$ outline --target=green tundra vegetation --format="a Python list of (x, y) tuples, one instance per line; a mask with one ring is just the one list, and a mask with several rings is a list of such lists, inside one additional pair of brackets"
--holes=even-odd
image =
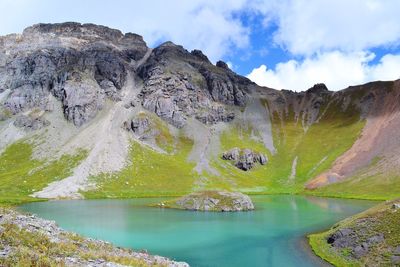
[[(309, 242), (312, 248), (317, 255), (336, 266), (394, 266), (393, 257), (398, 257), (400, 260), (400, 253), (398, 249), (400, 246), (400, 215), (398, 208), (395, 208), (394, 203), (399, 203), (399, 199), (382, 203), (366, 211), (346, 219), (336, 224), (330, 230), (319, 233), (313, 234), (309, 236)], [(355, 242), (348, 242), (349, 245), (342, 247), (337, 247), (333, 246), (327, 242), (330, 236), (338, 231), (344, 229), (353, 233), (348, 238)], [(384, 241), (375, 243), (370, 243), (366, 246), (369, 252), (357, 257), (354, 256), (354, 250), (357, 247), (379, 235), (381, 235)]]
[[(120, 255), (114, 252), (115, 248), (111, 244), (103, 242), (96, 242), (82, 237), (76, 234), (67, 232), (61, 233), (62, 242), (54, 242), (46, 235), (39, 231), (29, 231), (21, 228), (17, 225), (13, 223), (1, 224), (0, 241), (0, 250), (2, 250), (5, 243), (16, 250), (8, 257), (0, 257), (0, 266), (44, 266), (48, 267), (65, 266), (63, 260), (67, 257), (76, 257), (85, 260), (95, 260), (99, 259), (128, 266), (136, 266), (141, 267), (150, 265), (143, 259), (131, 257), (122, 253)], [(13, 212), (11, 208), (0, 208), (0, 214), (5, 214)], [(154, 264), (153, 266), (164, 266), (162, 265)]]
[(64, 155), (58, 159), (50, 161), (33, 159), (32, 157), (33, 145), (24, 141), (20, 141), (8, 146), (0, 156), (0, 203), (4, 205), (11, 205), (20, 204), (25, 202), (40, 201), (40, 199), (34, 198), (29, 195), (44, 188), (50, 183), (67, 177), (72, 174), (72, 170), (86, 157), (87, 153), (82, 149), (74, 155)]
[(193, 169), (196, 164), (187, 162), (187, 157), (190, 152), (192, 145), (192, 141), (186, 138), (181, 138), (177, 144), (177, 152), (173, 154), (159, 153), (148, 147), (137, 142), (133, 141), (130, 150), (130, 162), (126, 167), (117, 173), (109, 174), (105, 174), (92, 178), (97, 184), (96, 189), (85, 192), (82, 192), (85, 197), (90, 198), (121, 198), (163, 196), (175, 196), (190, 192), (192, 188), (196, 175)]

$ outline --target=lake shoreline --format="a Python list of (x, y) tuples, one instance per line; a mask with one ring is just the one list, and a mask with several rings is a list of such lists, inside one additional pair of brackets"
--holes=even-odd
[(22, 263), (30, 265), (51, 266), (59, 265), (72, 266), (120, 267), (123, 266), (149, 266), (190, 267), (186, 262), (177, 262), (161, 256), (151, 255), (146, 252), (138, 252), (128, 249), (117, 247), (108, 242), (91, 238), (83, 237), (75, 233), (64, 230), (56, 225), (54, 221), (46, 220), (36, 216), (10, 208), (0, 208), (0, 265), (5, 266), (10, 266)]
[[(73, 206), (80, 207), (78, 206), (85, 205), (94, 206), (95, 210), (97, 205), (103, 209), (105, 208), (110, 209), (114, 209), (118, 203), (137, 203), (135, 204), (123, 204), (129, 206), (129, 210), (133, 212), (137, 209), (142, 209), (148, 212), (155, 214), (155, 216), (161, 216), (159, 220), (162, 220), (164, 215), (163, 214), (172, 212), (173, 211), (161, 210), (148, 207), (147, 203), (155, 202), (148, 198), (139, 198), (137, 199), (124, 199), (120, 200), (112, 199), (98, 200), (100, 199), (78, 200), (71, 201), (67, 200), (57, 201), (40, 202), (28, 204), (23, 206), (25, 211), (27, 206), (41, 206), (56, 207), (61, 205), (59, 209), (63, 209), (64, 207)], [(252, 218), (254, 216), (258, 214), (265, 214), (268, 216), (269, 211), (261, 206), (259, 202), (261, 198), (261, 203), (274, 204), (276, 199), (285, 199), (290, 202), (295, 201), (302, 201), (298, 205), (304, 202), (307, 206), (314, 207), (318, 209), (322, 208), (325, 209), (326, 203), (331, 203), (332, 207), (328, 209), (335, 208), (338, 204), (341, 208), (346, 208), (347, 204), (352, 205), (351, 203), (355, 203), (355, 205), (364, 205), (365, 202), (361, 200), (356, 202), (349, 200), (342, 200), (334, 198), (324, 198), (312, 196), (305, 196), (283, 195), (269, 195), (267, 196), (252, 196), (255, 200), (256, 209), (254, 212), (246, 213), (248, 215), (232, 215), (236, 218), (244, 217), (244, 218), (248, 217)], [(177, 258), (190, 262), (183, 256), (178, 256), (171, 253), (166, 253), (159, 249), (155, 249), (148, 245), (128, 245), (124, 243), (118, 242), (118, 246), (126, 247), (141, 248), (145, 248), (150, 250), (152, 254), (165, 255), (169, 257)], [(308, 231), (302, 234), (302, 242), (297, 244), (301, 245), (300, 251), (301, 250), (306, 252), (304, 253), (310, 256), (317, 257), (315, 254), (310, 254), (313, 252), (306, 241), (306, 236), (310, 233), (314, 231), (330, 228), (331, 224), (324, 224), (323, 226), (313, 230), (313, 231)], [(183, 218), (192, 217), (192, 212), (179, 210), (177, 214)], [(194, 212), (200, 219), (214, 216), (207, 212), (203, 215), (198, 215), (199, 213)], [(333, 224), (343, 218), (344, 218), (342, 214), (337, 220), (332, 218), (336, 216), (329, 215)], [(88, 235), (84, 233), (89, 233), (89, 236), (94, 234), (91, 234), (84, 229), (78, 232), (86, 236)], [(107, 240), (114, 242), (105, 236), (96, 236), (96, 238)], [(225, 215), (221, 214), (221, 219), (232, 216), (226, 213)], [(68, 229), (76, 232), (74, 227), (69, 227)], [(46, 218), (50, 218), (53, 219), (50, 212)], [(166, 228), (170, 227), (174, 224), (167, 224)], [(151, 226), (155, 229), (157, 229), (161, 226)], [(297, 213), (303, 217), (301, 210)], [(307, 213), (303, 215), (305, 219), (308, 216)], [(106, 212), (103, 216), (109, 216)], [(27, 211), (32, 212), (29, 207)], [(368, 201), (368, 203), (375, 203), (375, 201), (372, 202)], [(327, 266), (319, 264), (318, 266)], [(38, 213), (33, 210), (34, 213), (38, 214)], [(358, 211), (350, 213), (353, 214)], [(337, 212), (334, 209), (333, 212)], [(305, 204), (302, 204), (300, 207)], [(126, 217), (127, 215), (122, 216)], [(162, 239), (162, 236), (159, 237)], [(148, 218), (152, 218), (151, 216)], [(264, 217), (261, 218), (265, 219)], [(142, 243), (145, 244), (146, 242)]]

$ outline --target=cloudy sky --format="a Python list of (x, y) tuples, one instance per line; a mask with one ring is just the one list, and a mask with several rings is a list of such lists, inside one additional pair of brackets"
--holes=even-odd
[(67, 21), (90, 22), (120, 29), (124, 32), (134, 32), (142, 35), (149, 46), (154, 47), (168, 39), (190, 50), (196, 48), (203, 50), (213, 62), (222, 59), (228, 63), (234, 71), (246, 76), (259, 84), (275, 88), (285, 88), (299, 91), (304, 90), (319, 82), (324, 82), (332, 90), (339, 90), (348, 86), (375, 80), (391, 80), (400, 78), (400, 0), (229, 0), (148, 0), (144, 1), (124, 0), (103, 1), (98, 0), (0, 0), (2, 14), (0, 18), (0, 35), (21, 31), (27, 26), (41, 22), (62, 22)]

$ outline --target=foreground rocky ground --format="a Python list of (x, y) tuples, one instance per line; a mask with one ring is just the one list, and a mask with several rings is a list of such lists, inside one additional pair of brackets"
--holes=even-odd
[(76, 234), (65, 231), (57, 226), (55, 222), (42, 219), (35, 216), (22, 214), (12, 209), (6, 208), (0, 208), (0, 266), (90, 266), (95, 267), (146, 266), (164, 266), (179, 267), (190, 266), (182, 262), (175, 262), (169, 259), (163, 257), (150, 255), (142, 252), (135, 252), (131, 250), (115, 247), (109, 243), (102, 241), (88, 238), (84, 238)]
[(249, 196), (246, 195), (239, 192), (215, 191), (204, 191), (202, 192), (195, 192), (187, 195), (175, 200), (164, 202), (157, 204), (161, 207), (173, 208), (180, 209), (202, 211), (217, 211), (224, 212), (243, 211), (254, 210), (254, 206)]
[(328, 231), (322, 233), (310, 235), (310, 243), (315, 253), (336, 266), (400, 266), (400, 199), (383, 203), (364, 212), (344, 220), (335, 225)]

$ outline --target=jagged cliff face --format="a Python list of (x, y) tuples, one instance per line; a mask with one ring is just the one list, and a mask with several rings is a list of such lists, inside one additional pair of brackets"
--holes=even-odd
[[(63, 168), (56, 168), (40, 182), (46, 186), (36, 186), (30, 194), (37, 197), (118, 197), (142, 195), (177, 194), (199, 189), (231, 188), (248, 192), (300, 192), (307, 190), (322, 194), (347, 194), (345, 188), (357, 188), (357, 194), (363, 194), (365, 186), (371, 185), (380, 190), (390, 187), (393, 194), (398, 194), (398, 161), (400, 120), (398, 114), (400, 82), (377, 82), (332, 93), (321, 83), (305, 92), (279, 91), (258, 86), (246, 78), (235, 74), (222, 60), (214, 66), (200, 50), (190, 52), (178, 45), (168, 42), (153, 49), (148, 48), (141, 36), (91, 24), (65, 23), (60, 24), (39, 24), (25, 29), (23, 33), (0, 37), (0, 153), (0, 162), (4, 178), (10, 167), (6, 160), (22, 144), (31, 148), (29, 157), (42, 163), (44, 170), (56, 162), (63, 167), (65, 156), (82, 155), (67, 173)], [(250, 151), (245, 155), (237, 155), (243, 162), (224, 161), (221, 155), (234, 148), (238, 151)], [(264, 155), (263, 163), (245, 171), (234, 166), (253, 166), (252, 158), (246, 155)], [(18, 175), (26, 184), (34, 180), (36, 169)]]
[(130, 34), (123, 35), (121, 32), (104, 27), (89, 25), (83, 26), (73, 23), (58, 25), (36, 25), (25, 30), (22, 35), (9, 35), (1, 39), (1, 77), (0, 82), (3, 94), (6, 90), (8, 94), (3, 106), (13, 114), (17, 114), (33, 108), (38, 108), (42, 110), (49, 110), (49, 95), (52, 95), (61, 102), (65, 118), (79, 126), (93, 118), (102, 107), (107, 98), (115, 100), (120, 98), (119, 92), (126, 82), (130, 62), (143, 58), (147, 50), (147, 47), (141, 36)]

